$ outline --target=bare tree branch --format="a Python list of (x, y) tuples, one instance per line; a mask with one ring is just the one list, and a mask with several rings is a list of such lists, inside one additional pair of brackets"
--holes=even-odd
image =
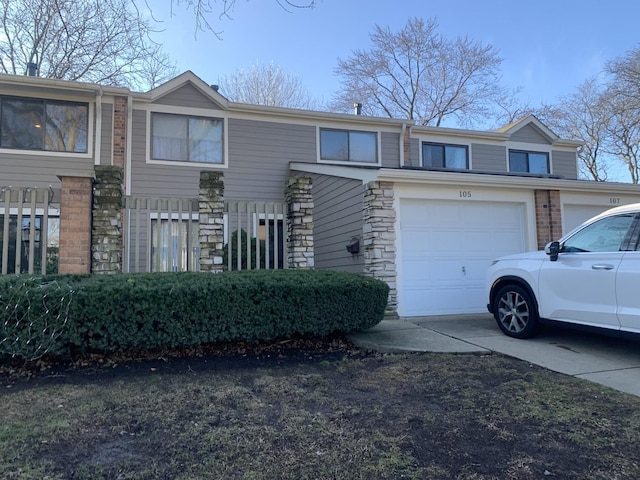
[[(141, 15), (133, 3), (125, 0), (0, 0), (0, 15), (4, 20), (3, 35), (0, 39), (0, 66), (2, 73), (23, 74), (28, 63), (37, 63), (40, 76), (44, 77), (87, 81), (112, 85), (126, 86), (137, 89), (148, 89), (174, 75), (175, 69), (159, 45), (153, 42), (154, 24)], [(153, 74), (149, 72), (149, 65), (154, 65)]]
[(219, 77), (220, 92), (228, 98), (233, 101), (258, 105), (273, 106), (306, 109), (315, 109), (319, 108), (318, 102), (314, 100), (303, 85), (299, 78), (283, 72), (281, 68), (272, 63), (268, 64), (257, 63), (246, 70), (241, 69), (231, 74)]
[(335, 110), (346, 111), (354, 101), (363, 102), (365, 114), (405, 118), (419, 124), (439, 126), (449, 118), (462, 126), (471, 126), (475, 121), (485, 119), (492, 113), (495, 100), (505, 97), (506, 93), (499, 85), (499, 68), (502, 62), (493, 46), (475, 42), (465, 37), (449, 40), (439, 34), (437, 20), (412, 18), (401, 31), (393, 32), (387, 27), (375, 26), (371, 38), (372, 47), (368, 50), (357, 50), (345, 59), (339, 59), (336, 73), (341, 77), (343, 87), (336, 95), (332, 106)]

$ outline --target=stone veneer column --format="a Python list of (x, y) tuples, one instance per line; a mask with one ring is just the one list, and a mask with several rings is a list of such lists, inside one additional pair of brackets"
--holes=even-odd
[(394, 207), (394, 185), (390, 182), (373, 181), (367, 184), (364, 195), (363, 213), (364, 217), (363, 234), (364, 258), (364, 273), (372, 277), (386, 282), (390, 288), (385, 316), (397, 316), (397, 303), (395, 227), (396, 213)]
[(122, 168), (109, 166), (95, 166), (95, 173), (96, 177), (93, 187), (93, 214), (91, 247), (92, 257), (91, 272), (105, 274), (122, 272), (123, 231), (122, 227), (123, 197), (122, 191), (123, 173)]
[(224, 268), (223, 261), (224, 237), (224, 188), (223, 173), (216, 171), (200, 171), (199, 216), (200, 270), (213, 273), (222, 272)]
[(557, 190), (534, 190), (535, 199), (536, 221), (538, 249), (543, 249), (547, 243), (556, 240), (562, 236), (562, 224), (560, 200), (560, 192)]
[(92, 179), (88, 177), (61, 176), (60, 228), (59, 237), (59, 265), (58, 270), (60, 274), (83, 274), (90, 273), (91, 259), (91, 222), (92, 200)]
[(289, 179), (285, 189), (285, 198), (287, 205), (287, 268), (314, 268), (313, 215), (312, 179), (308, 177), (298, 176)]

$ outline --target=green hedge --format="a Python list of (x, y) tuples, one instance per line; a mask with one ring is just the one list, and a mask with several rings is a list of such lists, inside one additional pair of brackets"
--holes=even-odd
[[(12, 317), (24, 316), (33, 311), (33, 305), (46, 305), (41, 299), (42, 292), (47, 292), (50, 311), (55, 313), (54, 317), (44, 316), (51, 325), (47, 335), (50, 353), (62, 353), (74, 349), (111, 352), (133, 347), (144, 349), (188, 346), (221, 341), (254, 341), (296, 336), (323, 336), (333, 333), (355, 331), (371, 327), (383, 318), (389, 287), (383, 282), (359, 275), (337, 272), (310, 270), (262, 270), (220, 273), (169, 273), (41, 277), (25, 281), (25, 277), (5, 277), (0, 283), (0, 306), (7, 306), (0, 314), (5, 331), (12, 309), (24, 313)], [(21, 334), (35, 335), (24, 321), (10, 332), (3, 332), (0, 324), (0, 340)], [(19, 298), (29, 298), (17, 307), (9, 305)], [(0, 345), (0, 353), (16, 354)], [(21, 297), (15, 293), (24, 290)]]

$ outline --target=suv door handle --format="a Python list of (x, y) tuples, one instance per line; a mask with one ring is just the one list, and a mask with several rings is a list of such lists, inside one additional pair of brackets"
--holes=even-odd
[(613, 265), (609, 264), (594, 264), (593, 266), (592, 264), (592, 269), (597, 270), (611, 270), (615, 267)]

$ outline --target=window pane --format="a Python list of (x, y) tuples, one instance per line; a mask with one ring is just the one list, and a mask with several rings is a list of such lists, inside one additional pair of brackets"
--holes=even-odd
[(584, 228), (565, 241), (562, 252), (615, 252), (619, 251), (629, 228), (634, 219), (635, 214), (627, 214), (602, 219)]
[(349, 152), (348, 143), (348, 133), (345, 131), (321, 130), (320, 134), (321, 148), (321, 158), (329, 160), (342, 160), (347, 161)]
[(423, 166), (428, 167), (444, 167), (444, 146), (438, 145), (423, 144)]
[(176, 115), (153, 114), (152, 121), (152, 158), (156, 159), (165, 160), (187, 161), (187, 123), (188, 117), (184, 117)]
[(39, 150), (43, 150), (43, 126), (44, 102), (40, 100), (16, 99), (2, 99), (2, 117), (0, 146), (7, 148), (34, 149)]
[(527, 154), (524, 152), (509, 152), (509, 172), (527, 172)]
[(45, 150), (51, 151), (72, 152), (87, 152), (88, 107), (85, 105), (78, 105), (59, 103), (47, 103), (46, 108), (46, 127)]
[(547, 154), (539, 153), (528, 153), (529, 165), (529, 173), (539, 173), (544, 174), (548, 173), (548, 163)]
[(463, 169), (468, 169), (467, 160), (467, 150), (465, 147), (455, 146), (446, 146), (445, 148), (446, 168)]
[(189, 160), (194, 162), (223, 163), (222, 127), (223, 122), (217, 119), (195, 118), (189, 118)]
[(349, 132), (349, 146), (350, 150), (349, 155), (349, 160), (359, 162), (377, 162), (376, 150), (377, 152), (376, 143), (376, 133), (354, 132)]

